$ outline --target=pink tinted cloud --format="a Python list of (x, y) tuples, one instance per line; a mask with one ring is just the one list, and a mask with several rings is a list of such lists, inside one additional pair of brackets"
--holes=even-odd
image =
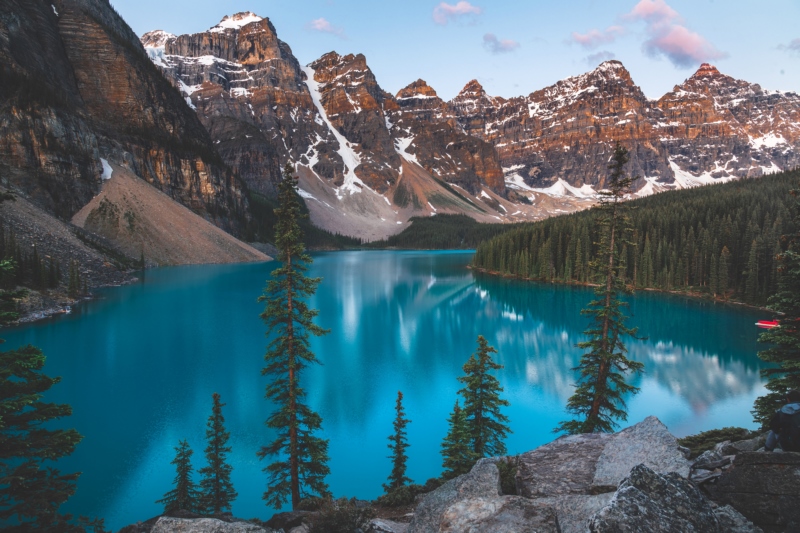
[(652, 56), (664, 55), (674, 64), (679, 67), (690, 68), (696, 64), (724, 58), (728, 55), (718, 50), (703, 37), (681, 25), (674, 25), (653, 34), (643, 45), (645, 52)]
[(442, 2), (434, 8), (433, 15), (434, 22), (440, 25), (446, 25), (451, 21), (465, 16), (472, 15), (476, 16), (482, 14), (482, 8), (475, 6), (464, 0), (460, 0), (456, 4), (452, 5)]
[(498, 54), (510, 52), (520, 47), (519, 43), (513, 40), (507, 39), (499, 39), (492, 33), (486, 33), (483, 37), (483, 45), (491, 54)]
[(332, 25), (329, 21), (324, 18), (320, 18), (318, 19), (314, 19), (305, 25), (308, 30), (332, 34), (344, 39), (346, 37), (343, 29)]
[(689, 68), (697, 64), (727, 57), (727, 54), (715, 48), (712, 44), (699, 34), (690, 30), (684, 25), (684, 21), (680, 14), (671, 7), (663, 0), (640, 0), (629, 14), (624, 15), (622, 19), (628, 21), (645, 21), (647, 38), (643, 44), (644, 51), (652, 57), (664, 56), (676, 66), (682, 68)]
[(572, 32), (572, 41), (575, 42), (588, 49), (592, 49), (604, 44), (613, 43), (617, 37), (623, 34), (625, 30), (622, 26), (612, 26), (603, 31), (593, 29), (585, 34), (581, 34), (576, 32)]
[(642, 20), (651, 23), (660, 23), (677, 22), (682, 21), (680, 15), (663, 0), (641, 0), (633, 9), (631, 12), (622, 18), (632, 20)]

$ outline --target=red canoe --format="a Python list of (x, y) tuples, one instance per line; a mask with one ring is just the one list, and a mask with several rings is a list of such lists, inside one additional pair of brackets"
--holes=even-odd
[(778, 321), (761, 320), (757, 322), (756, 321), (756, 325), (760, 328), (765, 329), (770, 329), (778, 326), (779, 325)]

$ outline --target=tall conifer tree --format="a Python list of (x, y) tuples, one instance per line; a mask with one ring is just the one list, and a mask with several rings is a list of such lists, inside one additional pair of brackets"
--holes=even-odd
[(217, 393), (213, 393), (212, 400), (212, 413), (207, 422), (206, 437), (208, 444), (205, 450), (205, 454), (208, 465), (198, 470), (202, 477), (200, 484), (200, 507), (208, 514), (219, 514), (231, 508), (231, 504), (238, 495), (234, 489), (230, 477), (232, 468), (226, 461), (226, 455), (231, 452), (231, 447), (226, 446), (230, 433), (225, 430), (222, 409), (226, 404), (221, 403), (221, 396)]
[(508, 418), (500, 412), (500, 408), (510, 405), (508, 401), (500, 398), (500, 394), (503, 390), (496, 378), (488, 372), (504, 368), (493, 361), (491, 354), (498, 351), (489, 345), (484, 337), (478, 335), (478, 349), (463, 366), (465, 374), (457, 380), (465, 386), (459, 391), (464, 403), (463, 409), (469, 431), (471, 449), (478, 458), (489, 456), (504, 455), (506, 451), (503, 441), (507, 433), (512, 432), (507, 424)]
[(469, 472), (479, 457), (472, 451), (469, 427), (464, 410), (460, 408), (457, 400), (448, 421), (448, 432), (441, 444), (443, 461), (442, 465), (444, 469), (443, 475), (444, 479), (450, 479)]
[(636, 329), (627, 328), (622, 310), (625, 305), (620, 296), (631, 291), (626, 287), (620, 265), (619, 250), (622, 244), (627, 242), (626, 235), (628, 226), (622, 203), (625, 195), (630, 193), (632, 178), (624, 174), (624, 166), (629, 160), (627, 150), (617, 142), (609, 167), (611, 171), (606, 189), (600, 191), (601, 198), (599, 210), (600, 241), (598, 245), (598, 255), (592, 265), (603, 283), (594, 290), (596, 297), (582, 313), (591, 317), (594, 324), (584, 332), (590, 339), (577, 345), (581, 348), (590, 350), (582, 356), (579, 366), (575, 370), (581, 371), (575, 393), (568, 400), (567, 411), (579, 418), (561, 422), (555, 431), (562, 431), (572, 434), (578, 433), (611, 432), (616, 425), (615, 419), (627, 420), (623, 395), (638, 392), (637, 388), (625, 382), (625, 376), (630, 372), (642, 372), (643, 364), (626, 358), (627, 349), (622, 339), (625, 335), (635, 337)]
[(388, 483), (384, 484), (383, 487), (386, 493), (412, 482), (412, 480), (405, 475), (407, 467), (407, 456), (405, 452), (409, 445), (407, 439), (406, 426), (411, 422), (405, 416), (404, 408), (402, 403), (403, 395), (401, 391), (398, 391), (395, 408), (396, 416), (393, 425), (394, 433), (388, 437), (390, 443), (388, 446), (392, 453), (389, 457), (392, 461), (392, 470), (388, 478)]
[(176, 476), (173, 482), (174, 488), (166, 493), (162, 499), (155, 501), (163, 504), (165, 513), (173, 512), (179, 510), (194, 512), (201, 510), (199, 507), (199, 494), (192, 479), (192, 472), (191, 457), (193, 454), (188, 442), (184, 438), (175, 449), (176, 455), (172, 462), (176, 467)]
[(266, 365), (261, 372), (272, 380), (266, 387), (266, 397), (276, 405), (276, 409), (266, 421), (266, 425), (277, 433), (274, 441), (258, 450), (259, 459), (277, 456), (277, 460), (263, 469), (269, 476), (268, 487), (263, 496), (267, 504), (278, 508), (289, 500), (295, 509), (303, 497), (328, 494), (328, 487), (324, 480), (329, 473), (328, 460), (328, 441), (315, 435), (321, 428), (322, 418), (304, 403), (306, 393), (300, 385), (300, 374), (309, 364), (320, 363), (309, 347), (309, 335), (319, 336), (328, 332), (312, 322), (319, 312), (309, 308), (304, 299), (314, 294), (321, 279), (309, 277), (305, 274), (312, 259), (305, 251), (298, 222), (302, 216), (297, 189), (297, 179), (290, 164), (286, 164), (282, 181), (278, 185), (279, 208), (275, 209), (276, 216), (275, 241), (281, 266), (273, 271), (259, 302), (267, 302), (261, 317), (267, 326), (267, 335), (272, 338), (265, 355)]
[[(42, 371), (46, 358), (38, 348), (29, 345), (13, 350), (0, 352), (0, 523), (6, 524), (2, 529), (7, 532), (56, 531), (63, 533), (84, 532), (88, 529), (98, 532), (103, 532), (103, 520), (92, 520), (82, 517), (75, 519), (70, 515), (59, 513), (59, 507), (75, 493), (79, 473), (64, 474), (44, 461), (55, 461), (72, 453), (83, 437), (75, 429), (47, 429), (48, 423), (71, 415), (72, 410), (69, 405), (44, 402), (43, 396), (52, 386), (60, 382), (60, 378), (47, 377)], [(12, 291), (0, 290), (0, 325), (6, 325), (18, 318), (16, 299), (24, 295), (24, 291)], [(16, 274), (14, 260), (1, 260), (0, 265), (0, 281), (5, 283)]]
[[(770, 298), (770, 308), (780, 314), (776, 317), (780, 326), (768, 330), (759, 337), (760, 342), (768, 343), (772, 347), (758, 353), (760, 359), (777, 365), (761, 370), (762, 375), (770, 380), (766, 384), (769, 393), (756, 399), (753, 412), (755, 421), (766, 427), (777, 409), (782, 406), (787, 392), (791, 390), (800, 390), (800, 229), (792, 234), (783, 236), (782, 240), (786, 249), (777, 256), (778, 265), (778, 292)], [(795, 216), (796, 228), (800, 226), (800, 213)], [(792, 191), (796, 197), (799, 191)]]

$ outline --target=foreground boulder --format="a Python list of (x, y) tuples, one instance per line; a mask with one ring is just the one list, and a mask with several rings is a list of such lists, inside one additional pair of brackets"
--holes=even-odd
[(793, 531), (800, 531), (800, 453), (778, 453), (744, 452), (737, 455), (733, 461), (734, 466), (712, 481), (702, 486), (713, 500), (722, 504), (729, 504), (766, 532)]
[(637, 465), (631, 472), (629, 477), (624, 480), (608, 505), (589, 519), (589, 530), (593, 533), (665, 533), (670, 532), (727, 533), (735, 526), (739, 532), (755, 532), (761, 531), (750, 524), (731, 508), (724, 508), (724, 525), (715, 512), (714, 508), (696, 486), (677, 473), (658, 474), (644, 465)]
[(501, 496), (500, 491), (500, 480), (498, 468), (491, 460), (482, 460), (477, 463), (469, 473), (449, 481), (428, 495), (419, 503), (406, 533), (454, 533), (468, 531), (475, 533), (560, 533), (557, 516), (553, 508), (548, 505), (517, 496)]
[(643, 464), (658, 473), (674, 472), (687, 477), (692, 463), (686, 458), (676, 439), (657, 418), (651, 416), (639, 423), (615, 434), (597, 433), (565, 436), (520, 456), (516, 478), (517, 494), (554, 507), (563, 533), (584, 532), (589, 518), (609, 503), (614, 492), (636, 465)]

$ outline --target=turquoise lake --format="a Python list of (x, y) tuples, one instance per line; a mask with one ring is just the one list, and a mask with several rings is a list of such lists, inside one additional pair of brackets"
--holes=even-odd
[[(482, 333), (498, 351), (497, 360), (505, 367), (497, 375), (511, 404), (506, 410), (513, 432), (506, 441), (510, 453), (521, 453), (556, 438), (551, 429), (562, 419), (581, 351), (575, 347), (588, 323), (579, 312), (593, 296), (588, 288), (521, 282), (473, 274), (468, 268), (471, 252), (368, 252), (315, 253), (311, 274), (324, 278), (311, 304), (320, 311), (318, 323), (332, 332), (311, 342), (322, 365), (311, 369), (302, 377), (310, 405), (323, 416), (324, 437), (330, 439), (330, 487), (336, 496), (377, 497), (390, 470), (387, 445), (397, 390), (403, 391), (409, 424), (409, 476), (418, 484), (441, 473), (440, 443), (459, 388), (456, 379)], [(57, 463), (62, 472), (83, 471), (77, 491), (65, 511), (106, 518), (106, 527), (115, 529), (160, 514), (162, 508), (154, 502), (172, 487), (174, 447), (184, 437), (192, 445), (195, 471), (204, 465), (204, 434), (213, 391), (221, 393), (232, 452), (233, 482), (239, 496), (232, 507), (235, 517), (268, 519), (274, 511), (262, 503), (266, 478), (255, 452), (273, 438), (263, 423), (271, 409), (264, 397), (265, 378), (260, 375), (266, 339), (257, 299), (275, 263), (167, 268), (147, 271), (144, 283), (99, 291), (99, 299), (80, 305), (71, 315), (1, 332), (7, 350), (27, 343), (41, 347), (47, 357), (46, 374), (63, 378), (45, 398), (73, 405), (73, 415), (63, 422), (86, 436), (73, 455)], [(722, 426), (754, 427), (750, 413), (754, 398), (764, 393), (755, 321), (769, 316), (750, 309), (642, 291), (631, 299), (629, 323), (648, 339), (629, 342), (630, 357), (643, 362), (647, 373), (632, 380), (642, 391), (629, 400), (629, 425), (655, 414), (678, 437)]]

